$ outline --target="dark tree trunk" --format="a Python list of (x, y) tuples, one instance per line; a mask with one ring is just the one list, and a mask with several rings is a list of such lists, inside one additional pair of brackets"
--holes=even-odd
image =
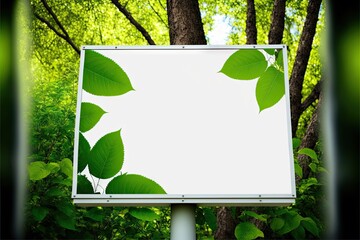
[(197, 0), (167, 0), (167, 5), (168, 21), (170, 29), (170, 45), (205, 45), (207, 44), (202, 24), (199, 6)]
[(309, 58), (312, 47), (313, 38), (316, 32), (316, 27), (318, 19), (319, 9), (320, 11), (321, 0), (310, 0), (307, 9), (307, 14), (302, 33), (300, 39), (295, 60), (295, 61), (290, 79), (290, 92), (291, 114), (292, 131), (292, 135), (295, 137), (299, 119), (303, 111), (301, 107), (302, 91), (302, 87), (304, 80), (304, 76), (306, 71)]
[[(309, 123), (304, 137), (303, 138), (300, 146), (299, 149), (305, 148), (309, 148), (313, 149), (315, 146), (319, 137), (319, 123), (320, 125), (319, 113), (321, 108), (322, 102), (322, 94), (320, 94), (319, 101), (315, 110), (312, 116), (310, 123)], [(299, 163), (303, 170), (303, 178), (308, 178), (310, 173), (309, 162), (310, 164), (310, 159), (308, 156), (304, 155), (299, 155), (298, 159)]]
[(229, 240), (236, 239), (234, 234), (235, 226), (236, 228), (236, 223), (232, 216), (231, 211), (229, 208), (225, 207), (220, 207), (217, 212), (217, 225), (218, 227), (214, 237), (218, 240)]
[(247, 13), (246, 28), (246, 32), (247, 40), (246, 44), (257, 44), (257, 35), (256, 20), (256, 16), (254, 0), (247, 0)]
[(283, 36), (284, 27), (285, 19), (285, 12), (286, 0), (275, 0), (274, 2), (274, 6), (273, 10), (272, 15), (270, 30), (268, 37), (268, 40), (269, 44), (280, 44), (282, 40)]

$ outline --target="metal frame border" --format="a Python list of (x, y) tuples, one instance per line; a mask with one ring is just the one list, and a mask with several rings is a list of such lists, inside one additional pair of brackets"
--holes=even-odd
[[(73, 177), (72, 196), (74, 203), (80, 206), (168, 206), (172, 204), (196, 204), (202, 206), (217, 206), (221, 205), (226, 206), (287, 206), (295, 203), (296, 193), (295, 177), (292, 142), (291, 120), (288, 70), (287, 45), (233, 45), (229, 46), (223, 45), (184, 45), (162, 46), (111, 46), (87, 45), (81, 47), (78, 86), (74, 141), (73, 168)], [(82, 97), (82, 84), (84, 64), (85, 50), (227, 50), (230, 49), (281, 49), (283, 54), (284, 66), (285, 93), (286, 103), (289, 150), (290, 169), (291, 179), (291, 194), (256, 194), (252, 195), (246, 194), (222, 195), (221, 194), (205, 195), (201, 194), (197, 195), (193, 194), (100, 194), (77, 194), (77, 183), (78, 151), (80, 116)]]

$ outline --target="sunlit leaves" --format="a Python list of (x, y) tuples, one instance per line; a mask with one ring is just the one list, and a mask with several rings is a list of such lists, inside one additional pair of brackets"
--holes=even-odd
[(88, 163), (90, 173), (94, 176), (98, 178), (105, 179), (113, 177), (117, 173), (119, 172), (123, 164), (124, 156), (124, 148), (122, 140), (120, 134), (120, 130), (104, 135), (94, 146), (90, 152)]
[(90, 93), (95, 95), (106, 96), (114, 96), (123, 94), (129, 91), (133, 90), (131, 83), (127, 75), (120, 66), (110, 59), (92, 50), (85, 50), (85, 57), (83, 77), (83, 89)]
[(72, 161), (70, 159), (66, 158), (65, 158), (59, 163), (61, 171), (70, 178), (71, 178), (73, 173), (71, 172), (73, 171), (72, 166)]
[(30, 163), (30, 165), (28, 167), (28, 172), (30, 180), (35, 181), (40, 180), (47, 177), (49, 174), (54, 173), (55, 173), (60, 170), (60, 166), (58, 163), (52, 162), (46, 164), (45, 162), (41, 161), (37, 161)]
[(264, 55), (260, 51), (256, 50), (248, 49), (250, 50), (239, 50), (232, 54), (226, 61), (220, 71), (229, 77), (234, 79), (243, 80), (250, 80), (254, 79), (258, 77), (266, 70), (267, 66), (267, 62)]
[(100, 119), (105, 112), (105, 111), (98, 106), (94, 104), (85, 102), (84, 101), (81, 105), (80, 124), (80, 130), (81, 132), (85, 132), (93, 128)]
[(106, 193), (109, 194), (165, 194), (166, 192), (165, 191), (162, 187), (152, 180), (140, 175), (132, 174), (124, 174), (126, 175), (122, 175), (118, 176), (111, 180), (106, 189)]

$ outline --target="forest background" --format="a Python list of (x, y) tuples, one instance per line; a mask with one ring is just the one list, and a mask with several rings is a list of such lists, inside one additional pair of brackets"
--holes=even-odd
[[(169, 238), (169, 208), (151, 208), (139, 210), (132, 208), (80, 208), (73, 205), (70, 199), (73, 138), (79, 59), (79, 46), (84, 45), (132, 45), (207, 44), (209, 34), (213, 28), (215, 15), (224, 18), (231, 27), (226, 44), (273, 44), (282, 43), (288, 45), (291, 102), (298, 198), (295, 205), (285, 208), (196, 208), (197, 239), (268, 238), (320, 238), (326, 236), (334, 236), (344, 238), (357, 238), (359, 218), (358, 142), (359, 138), (359, 55), (359, 5), (356, 1), (345, 4), (323, 2), (318, 0), (302, 1), (298, 0), (252, 1), (160, 1), (156, 0), (140, 1), (62, 1), (39, 0), (6, 5), (1, 1), (1, 152), (1, 237), (52, 238), (140, 239)], [(326, 138), (319, 137), (320, 121), (322, 126), (326, 126)], [(332, 12), (333, 18), (324, 19), (327, 12)], [(346, 15), (335, 14), (345, 9)], [(4, 228), (4, 223), (11, 223), (9, 227)], [(327, 192), (325, 186), (333, 186)], [(345, 218), (345, 213), (353, 218)]]

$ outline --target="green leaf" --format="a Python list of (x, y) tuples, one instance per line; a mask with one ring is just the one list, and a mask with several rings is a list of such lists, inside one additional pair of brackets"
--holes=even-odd
[(75, 226), (76, 220), (74, 216), (71, 216), (71, 217), (67, 215), (62, 212), (57, 212), (56, 216), (55, 214), (55, 219), (58, 225), (66, 229), (72, 230), (76, 230)]
[(305, 239), (306, 233), (305, 235), (305, 230), (301, 225), (295, 229), (291, 232), (291, 234), (294, 238), (295, 239), (301, 239), (301, 240)]
[(317, 164), (315, 163), (310, 163), (309, 166), (312, 172), (316, 173), (317, 171)]
[(253, 224), (249, 222), (243, 222), (239, 224), (238, 224), (235, 229), (235, 235), (237, 239), (246, 240), (250, 240), (255, 239), (259, 237), (264, 237), (264, 233)]
[(281, 70), (283, 70), (283, 64), (284, 66), (283, 59), (283, 53), (281, 49), (280, 51), (278, 51), (276, 58), (276, 63)]
[(307, 156), (314, 160), (315, 163), (319, 163), (317, 155), (315, 151), (309, 148), (303, 148), (299, 150), (298, 153), (298, 154), (302, 154)]
[(256, 86), (256, 96), (257, 102), (261, 111), (274, 105), (284, 96), (285, 92), (284, 73), (278, 70), (271, 65), (259, 79)]
[(46, 167), (51, 173), (55, 173), (59, 171), (60, 170), (60, 166), (59, 164), (54, 162), (51, 162), (47, 164)]
[(83, 78), (83, 89), (90, 93), (95, 95), (106, 96), (114, 96), (123, 94), (129, 91), (134, 90), (128, 77), (121, 67), (112, 60), (92, 50), (86, 50), (85, 53), (84, 71)]
[(50, 189), (46, 192), (46, 196), (50, 197), (63, 196), (65, 195), (63, 191), (64, 190), (59, 189), (61, 188), (55, 187)]
[(303, 219), (297, 212), (293, 211), (289, 211), (288, 213), (282, 215), (282, 217), (284, 220), (284, 226), (277, 232), (281, 235), (283, 235), (290, 232), (295, 229), (299, 227), (300, 224), (302, 219)]
[(87, 176), (79, 175), (78, 174), (77, 181), (77, 194), (94, 194), (94, 191), (91, 182), (85, 177)]
[(276, 232), (277, 231), (281, 229), (284, 225), (285, 223), (284, 219), (280, 218), (273, 218), (271, 221), (270, 226), (272, 230)]
[(317, 237), (319, 237), (319, 230), (316, 224), (312, 218), (308, 217), (305, 218), (304, 217), (301, 223), (302, 226), (313, 235)]
[(80, 124), (80, 130), (81, 132), (85, 132), (93, 128), (98, 122), (105, 112), (103, 109), (96, 105), (91, 103), (83, 102), (81, 105)]
[(203, 208), (204, 214), (204, 215), (206, 222), (213, 231), (214, 233), (217, 228), (217, 220), (216, 215), (212, 209), (210, 208)]
[(156, 220), (160, 218), (161, 217), (152, 210), (148, 208), (130, 208), (129, 210), (129, 214), (136, 218), (140, 220), (147, 221), (152, 221)]
[(303, 177), (303, 172), (301, 167), (297, 161), (294, 162), (295, 173), (301, 178)]
[(274, 55), (275, 53), (275, 49), (264, 49), (264, 51), (268, 53), (270, 55)]
[(72, 165), (72, 161), (70, 159), (66, 158), (64, 158), (60, 163), (60, 168), (62, 172), (70, 178), (72, 178), (73, 170)]
[(301, 140), (298, 138), (293, 138), (292, 141), (293, 149), (297, 149), (300, 145), (301, 144)]
[(259, 220), (262, 221), (266, 222), (268, 220), (262, 215), (260, 215), (252, 211), (248, 211), (247, 210), (243, 211), (243, 213), (254, 218)]
[(90, 153), (90, 145), (83, 135), (81, 134), (83, 133), (79, 133), (79, 145), (78, 164), (78, 173), (82, 172), (86, 167), (87, 166)]
[(37, 162), (32, 162), (28, 167), (28, 171), (30, 180), (35, 181), (40, 180), (48, 176), (51, 172), (47, 166), (47, 164), (41, 161), (35, 161)]
[(104, 214), (102, 210), (96, 207), (90, 209), (88, 209), (85, 214), (85, 217), (87, 217), (93, 220), (98, 221), (99, 221), (99, 222), (103, 220), (104, 216)]
[(57, 204), (56, 203), (56, 208), (63, 213), (68, 216), (71, 217), (75, 215), (75, 210), (74, 205), (69, 202), (63, 201), (61, 202)]
[(72, 186), (72, 180), (70, 178), (66, 178), (64, 179), (63, 177), (59, 177), (52, 180), (54, 181), (51, 182), (66, 186)]
[(124, 158), (124, 148), (122, 140), (120, 134), (120, 130), (108, 134), (102, 137), (94, 146), (91, 150), (88, 161), (88, 165), (90, 173), (94, 176), (98, 178), (105, 179), (110, 178), (117, 174), (121, 169), (123, 164)]
[(158, 184), (152, 180), (140, 175), (132, 174), (128, 174), (124, 175), (121, 175), (116, 177), (110, 181), (106, 188), (106, 193), (109, 194), (166, 194), (166, 193), (162, 187)]
[(260, 51), (253, 49), (248, 49), (246, 50), (239, 50), (232, 54), (226, 61), (220, 71), (229, 77), (234, 79), (243, 80), (251, 80), (260, 77), (261, 74), (263, 74), (267, 67), (267, 62), (264, 55)]
[(48, 214), (49, 213), (49, 209), (44, 207), (33, 207), (31, 211), (33, 216), (34, 216), (35, 220), (37, 220), (39, 222), (43, 220)]

